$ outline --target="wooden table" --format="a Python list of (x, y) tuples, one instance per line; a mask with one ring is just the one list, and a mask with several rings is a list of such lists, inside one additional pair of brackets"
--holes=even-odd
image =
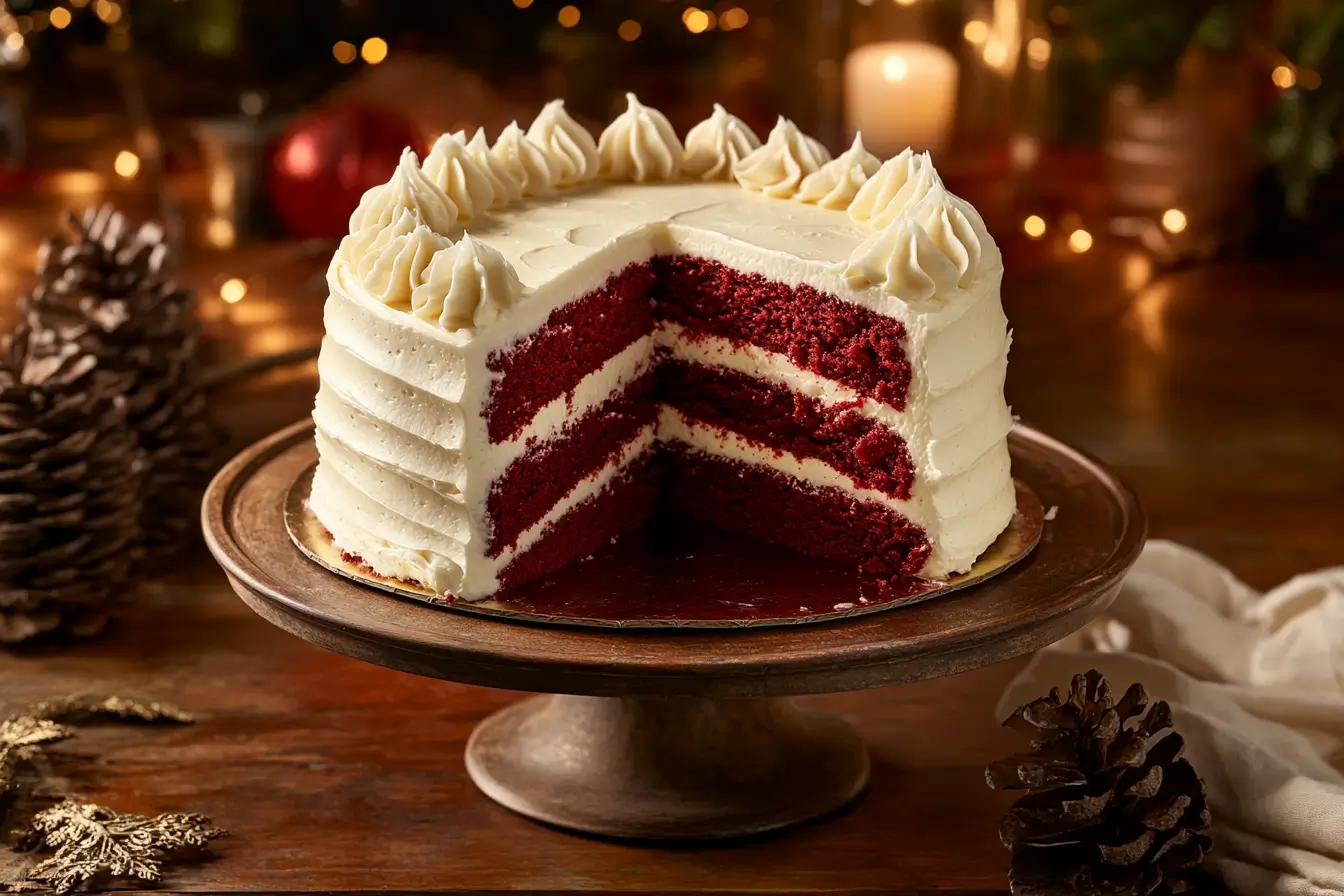
[[(69, 745), (56, 767), (82, 795), (130, 811), (200, 810), (233, 831), (210, 864), (171, 872), (165, 886), (177, 892), (649, 892), (1002, 893), (1008, 860), (997, 839), (998, 819), (1012, 798), (986, 789), (981, 767), (1018, 744), (997, 726), (993, 703), (1020, 661), (931, 682), (816, 699), (853, 719), (870, 745), (875, 768), (869, 794), (842, 816), (756, 841), (657, 850), (580, 838), (518, 818), (473, 790), (461, 766), (464, 741), (475, 723), (516, 694), (411, 677), (325, 653), (264, 623), (242, 605), (201, 550), (173, 578), (153, 583), (122, 625), (94, 644), (0, 655), (0, 700), (11, 705), (87, 688), (143, 692), (176, 701), (203, 716), (191, 729), (94, 729)], [(1206, 551), (1258, 586), (1268, 586), (1298, 571), (1344, 561), (1344, 304), (1339, 269), (1314, 264), (1224, 263), (1175, 273), (1145, 284), (1144, 262), (1105, 242), (1076, 259), (1009, 239), (1005, 300), (1016, 330), (1008, 390), (1015, 410), (1028, 422), (1107, 459), (1136, 486), (1150, 513), (1152, 531)], [(321, 264), (272, 248), (196, 257), (188, 277), (207, 290), (225, 277), (261, 269), (246, 300), (228, 308), (210, 298), (204, 308), (229, 353), (281, 350), (318, 336), (321, 298), (308, 278)], [(315, 387), (311, 365), (228, 389), (217, 403), (239, 446), (307, 413)]]

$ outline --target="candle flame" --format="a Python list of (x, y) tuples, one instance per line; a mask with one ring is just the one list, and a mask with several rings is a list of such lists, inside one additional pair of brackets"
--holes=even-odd
[(890, 54), (883, 59), (881, 68), (883, 76), (888, 82), (897, 82), (902, 81), (907, 77), (909, 68), (908, 64), (904, 57), (898, 54)]

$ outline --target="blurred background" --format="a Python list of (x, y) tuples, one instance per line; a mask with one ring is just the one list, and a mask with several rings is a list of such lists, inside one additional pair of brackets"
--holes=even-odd
[[(721, 102), (764, 135), (782, 113), (838, 152), (860, 128), (870, 149), (885, 157), (908, 145), (930, 149), (946, 182), (979, 206), (1007, 257), (1005, 301), (1017, 332), (1009, 397), (1028, 418), (1090, 448), (1127, 470), (1160, 470), (1175, 454), (1210, 450), (1187, 438), (1221, 425), (1220, 445), (1248, 444), (1242, 396), (1314, 378), (1335, 349), (1294, 340), (1341, 332), (1335, 260), (1344, 246), (1344, 188), (1336, 164), (1344, 129), (1344, 2), (1315, 0), (728, 0), (698, 7), (682, 0), (425, 0), (0, 0), (0, 325), (12, 325), (17, 297), (31, 287), (38, 245), (59, 226), (59, 213), (106, 201), (164, 223), (184, 280), (198, 291), (211, 359), (228, 362), (311, 348), (319, 337), (325, 266), (362, 191), (386, 179), (403, 145), (423, 148), (441, 132), (484, 127), (490, 140), (513, 118), (524, 125), (555, 95), (596, 133), (622, 107), (626, 89), (663, 110), (682, 133)], [(1282, 411), (1293, 435), (1232, 466), (1214, 491), (1230, 501), (1260, 475), (1270, 453), (1317, 458), (1333, 430), (1315, 431), (1307, 406)], [(311, 366), (274, 374), (272, 389), (248, 399), (270, 410), (235, 421), (239, 442), (306, 412), (313, 385)], [(1209, 364), (1237, 364), (1263, 336), (1280, 362), (1271, 377), (1211, 379)], [(1267, 484), (1278, 491), (1317, 488), (1318, 480)], [(1339, 408), (1338, 398), (1316, 396), (1312, 408)], [(1149, 509), (1164, 500), (1157, 472)]]
[(470, 3), (391, 0), (0, 0), (0, 196), (37, 192), (81, 205), (103, 196), (158, 212), (181, 243), (224, 249), (266, 237), (338, 237), (361, 190), (384, 179), (402, 145), (422, 146), (444, 131), (483, 126), (491, 138), (512, 119), (527, 123), (545, 100), (558, 95), (596, 131), (622, 107), (626, 89), (664, 110), (683, 133), (719, 100), (763, 134), (782, 113), (837, 151), (860, 128), (870, 148), (886, 157), (909, 144), (934, 150), (940, 172), (1016, 231), (1081, 253), (1098, 229), (1134, 238), (1164, 260), (1209, 257), (1234, 248), (1284, 242), (1284, 229), (1321, 238), (1341, 197), (1334, 166), (1343, 129), (1344, 3), (1313, 0), (727, 0), (702, 8), (677, 0), (476, 0)]

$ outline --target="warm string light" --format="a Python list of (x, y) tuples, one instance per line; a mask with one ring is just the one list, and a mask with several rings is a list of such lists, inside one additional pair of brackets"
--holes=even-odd
[(1029, 64), (1033, 69), (1039, 70), (1044, 68), (1049, 61), (1052, 50), (1051, 44), (1046, 38), (1036, 37), (1028, 41), (1026, 50)]
[(334, 57), (339, 64), (349, 64), (354, 62), (359, 54), (353, 43), (343, 40), (335, 43), (332, 50)]
[(513, 0), (513, 5), (520, 9), (525, 9), (531, 6), (534, 0)]
[(1278, 87), (1282, 89), (1288, 89), (1293, 87), (1297, 82), (1297, 76), (1295, 71), (1290, 66), (1284, 65), (1279, 65), (1272, 70), (1271, 75), (1272, 82)]
[(716, 17), (713, 12), (695, 7), (688, 7), (683, 13), (682, 19), (687, 30), (694, 34), (702, 33), (713, 29), (716, 24)]
[(1091, 249), (1093, 244), (1093, 237), (1089, 232), (1080, 228), (1075, 230), (1068, 236), (1068, 245), (1071, 251), (1078, 254), (1084, 253)]
[(367, 64), (376, 65), (385, 60), (388, 54), (388, 46), (385, 40), (380, 37), (371, 37), (362, 44), (360, 52), (361, 57)]
[(235, 242), (235, 229), (233, 223), (226, 218), (216, 217), (210, 219), (206, 226), (205, 234), (207, 242), (213, 247), (223, 249), (231, 248)]
[(114, 162), (114, 170), (119, 176), (129, 179), (134, 178), (140, 170), (140, 159), (135, 153), (129, 150), (122, 150), (116, 156)]
[(642, 27), (639, 22), (632, 20), (624, 20), (618, 28), (618, 34), (622, 40), (629, 42), (638, 39), (642, 32)]
[(120, 20), (122, 16), (122, 7), (118, 4), (109, 0), (95, 0), (94, 9), (96, 16), (106, 24), (110, 25), (114, 24)]
[(1024, 220), (1023, 227), (1024, 232), (1032, 239), (1038, 239), (1045, 234), (1047, 227), (1045, 220), (1040, 215), (1031, 215)]
[(580, 22), (581, 16), (581, 12), (576, 6), (568, 5), (561, 8), (557, 15), (557, 20), (560, 25), (565, 28), (571, 28), (575, 26)]
[(72, 16), (70, 12), (63, 7), (56, 7), (49, 13), (49, 19), (51, 26), (59, 30), (67, 27), (71, 24)]
[(719, 18), (719, 26), (721, 30), (727, 31), (740, 29), (746, 27), (749, 21), (749, 15), (746, 10), (739, 7), (734, 7), (725, 11)]
[(239, 302), (246, 296), (248, 288), (246, 282), (239, 278), (231, 278), (221, 284), (219, 292), (221, 299), (227, 303), (232, 304)]
[(1186, 214), (1179, 209), (1171, 208), (1165, 211), (1162, 216), (1161, 221), (1163, 228), (1172, 234), (1178, 234), (1184, 231), (1189, 223)]
[(989, 36), (989, 27), (988, 23), (982, 20), (975, 19), (967, 21), (963, 28), (963, 35), (966, 41), (976, 46), (983, 45)]

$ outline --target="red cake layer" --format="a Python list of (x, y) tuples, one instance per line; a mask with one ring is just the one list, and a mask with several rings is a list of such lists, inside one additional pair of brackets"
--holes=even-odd
[(691, 419), (738, 433), (770, 450), (791, 452), (794, 456), (819, 459), (848, 476), (861, 487), (874, 489), (899, 499), (908, 499), (914, 481), (915, 471), (902, 439), (888, 428), (854, 410), (852, 405), (825, 405), (815, 399), (740, 372), (720, 367), (707, 367), (667, 356), (658, 358), (658, 398)]
[(806, 285), (790, 286), (755, 274), (736, 271), (720, 263), (691, 256), (659, 256), (652, 261), (655, 277), (652, 290), (655, 317), (679, 323), (695, 331), (755, 345), (787, 356), (794, 364), (897, 408), (903, 410), (912, 371), (903, 351), (907, 333), (899, 321), (822, 293)]
[(517, 585), (550, 573), (576, 559), (588, 556), (614, 537), (639, 526), (653, 512), (660, 489), (659, 465), (656, 452), (651, 452), (630, 464), (600, 492), (575, 507), (549, 527), (538, 541), (508, 564), (500, 573), (501, 587)]
[(519, 535), (540, 519), (579, 482), (615, 460), (626, 446), (656, 419), (656, 406), (648, 397), (654, 381), (653, 373), (649, 372), (633, 382), (624, 391), (570, 424), (556, 436), (530, 450), (513, 462), (493, 485), (487, 500), (487, 508), (493, 522), (489, 552), (492, 557), (514, 545)]
[(720, 527), (786, 545), (802, 553), (855, 564), (863, 573), (886, 578), (917, 575), (933, 549), (924, 531), (899, 514), (881, 505), (857, 501), (837, 489), (812, 487), (777, 472), (683, 448), (663, 446), (672, 459), (664, 496), (674, 511), (704, 519)]
[(486, 404), (487, 429), (492, 442), (506, 441), (523, 429), (541, 407), (574, 389), (583, 378), (637, 340), (651, 333), (654, 326), (648, 299), (653, 273), (650, 264), (631, 264), (589, 295), (556, 309), (536, 332), (508, 351), (491, 354), (486, 366), (501, 375), (492, 388)]

